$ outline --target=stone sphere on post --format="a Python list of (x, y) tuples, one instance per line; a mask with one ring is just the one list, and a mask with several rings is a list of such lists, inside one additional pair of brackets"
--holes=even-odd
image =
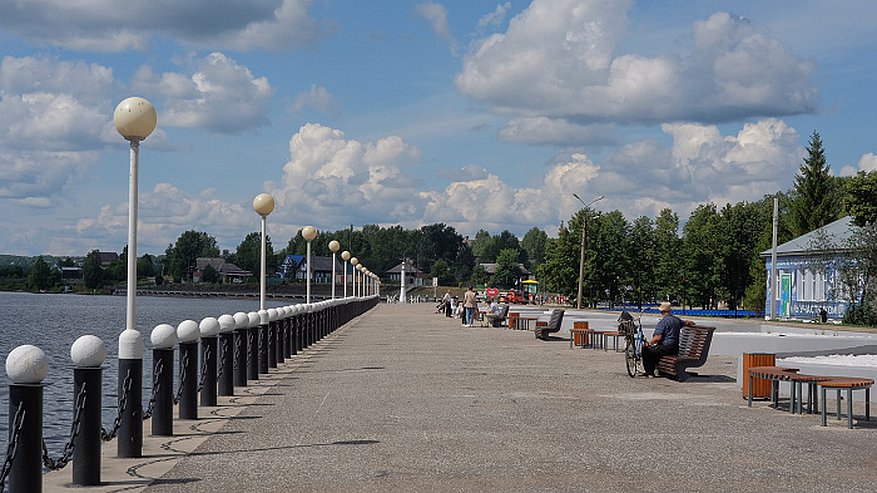
[(249, 324), (249, 318), (245, 312), (236, 312), (233, 317), (235, 324), (235, 329), (240, 329), (247, 328)]
[(309, 242), (315, 239), (317, 235), (317, 229), (312, 226), (308, 225), (303, 228), (301, 233), (304, 239)]
[(253, 208), (257, 214), (264, 217), (268, 216), (273, 210), (275, 206), (275, 202), (273, 197), (267, 193), (261, 193), (254, 198), (253, 203)]
[(39, 384), (45, 379), (48, 373), (48, 359), (44, 352), (38, 347), (31, 345), (21, 345), (12, 350), (6, 358), (5, 367), (8, 378), (15, 384)]
[(71, 359), (76, 367), (98, 368), (104, 363), (107, 353), (106, 347), (101, 339), (93, 335), (85, 335), (78, 338), (72, 345), (70, 351)]
[(328, 246), (329, 250), (333, 253), (337, 253), (340, 248), (340, 244), (337, 240), (333, 240), (329, 242)]
[(179, 324), (177, 328), (177, 336), (182, 343), (190, 343), (195, 342), (199, 339), (201, 334), (199, 324), (193, 320), (185, 320)]
[(166, 324), (161, 324), (154, 327), (149, 338), (154, 349), (172, 349), (177, 341), (177, 335), (176, 330), (172, 325)]
[(146, 139), (155, 129), (157, 122), (157, 114), (153, 105), (146, 99), (139, 97), (131, 97), (124, 100), (118, 104), (114, 112), (114, 125), (118, 132), (127, 140), (134, 140), (138, 141)]
[(236, 326), (236, 322), (235, 318), (231, 315), (227, 314), (222, 314), (218, 319), (220, 327), (220, 333), (232, 333)]
[(341, 255), (342, 260), (346, 262), (347, 261), (351, 259), (351, 255), (350, 252), (345, 250), (345, 251), (342, 252)]
[(220, 331), (221, 327), (219, 322), (216, 318), (212, 317), (205, 317), (199, 324), (199, 328), (201, 337), (214, 337), (218, 335)]
[(353, 257), (350, 259), (350, 263), (355, 266), (359, 263), (359, 262), (357, 257)]

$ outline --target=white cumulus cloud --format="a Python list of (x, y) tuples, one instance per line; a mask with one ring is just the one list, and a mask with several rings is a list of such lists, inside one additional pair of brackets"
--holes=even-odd
[(453, 54), (456, 49), (456, 41), (450, 29), (447, 12), (446, 8), (442, 4), (427, 1), (419, 4), (415, 7), (416, 14), (429, 23), (433, 33), (448, 44)]

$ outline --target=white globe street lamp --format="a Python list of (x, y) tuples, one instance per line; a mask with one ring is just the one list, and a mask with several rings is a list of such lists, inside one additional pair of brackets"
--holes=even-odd
[(261, 216), (261, 245), (260, 268), (260, 311), (265, 310), (266, 294), (266, 275), (267, 223), (267, 217), (273, 210), (275, 206), (274, 198), (269, 193), (261, 193), (255, 197), (252, 204), (255, 212)]
[(343, 262), (342, 266), (344, 271), (343, 276), (343, 282), (344, 286), (343, 291), (343, 297), (347, 299), (347, 262), (351, 259), (351, 255), (349, 251), (346, 250), (341, 253), (341, 257)]
[(358, 257), (351, 257), (350, 262), (353, 267), (351, 271), (352, 273), (352, 296), (355, 297), (357, 296), (357, 280), (356, 267), (358, 264)]
[(335, 294), (336, 276), (336, 254), (340, 248), (340, 243), (336, 240), (330, 241), (328, 246), (332, 254), (332, 284), (331, 282), (332, 290), (332, 299), (334, 300), (336, 296)]
[(119, 337), (119, 373), (120, 383), (130, 375), (131, 381), (129, 395), (119, 392), (119, 400), (127, 398), (127, 412), (123, 414), (118, 435), (118, 456), (124, 458), (136, 458), (142, 456), (142, 420), (140, 416), (142, 409), (142, 362), (143, 344), (142, 337), (136, 326), (137, 248), (137, 233), (139, 162), (139, 144), (153, 132), (157, 123), (157, 114), (153, 105), (144, 98), (132, 97), (121, 101), (115, 109), (113, 118), (115, 127), (122, 137), (129, 141), (130, 147), (129, 198), (126, 309), (126, 327)]
[(311, 252), (311, 241), (317, 237), (317, 230), (312, 226), (308, 225), (303, 228), (301, 233), (303, 237), (307, 242), (307, 247), (306, 258), (307, 258), (306, 301), (307, 305), (311, 303), (311, 277), (312, 273)]

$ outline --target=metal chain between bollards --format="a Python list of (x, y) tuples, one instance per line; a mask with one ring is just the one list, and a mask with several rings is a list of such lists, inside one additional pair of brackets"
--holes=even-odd
[(142, 417), (144, 421), (149, 419), (153, 416), (154, 408), (156, 403), (157, 395), (161, 387), (161, 382), (160, 378), (163, 372), (164, 362), (163, 360), (159, 360), (153, 371), (153, 383), (151, 395), (148, 403), (147, 408)]
[(82, 413), (85, 407), (87, 396), (86, 385), (84, 381), (77, 395), (73, 420), (68, 441), (65, 443), (62, 454), (58, 459), (52, 459), (49, 455), (47, 446), (45, 440), (42, 440), (42, 460), (43, 464), (48, 470), (53, 471), (63, 469), (69, 463), (73, 456), (75, 444), (75, 440), (79, 433), (81, 427)]
[(5, 482), (12, 468), (12, 465), (18, 449), (18, 442), (23, 426), (26, 413), (23, 402), (18, 405), (13, 421), (12, 433), (8, 442), (6, 455), (2, 470), (0, 470), (0, 493), (4, 492), (5, 486)]
[(129, 369), (123, 382), (123, 392), (119, 399), (119, 404), (117, 414), (114, 420), (112, 430), (108, 431), (102, 427), (101, 430), (101, 435), (102, 441), (106, 442), (110, 441), (116, 437), (120, 427), (123, 414), (126, 410), (128, 399), (133, 383), (133, 378), (132, 373)]
[(197, 392), (199, 393), (202, 391), (204, 383), (206, 378), (208, 362), (211, 355), (211, 351), (209, 346), (207, 346), (204, 351), (203, 360), (201, 369), (201, 373), (197, 388)]
[(180, 385), (174, 397), (174, 404), (179, 404), (181, 396), (184, 390), (187, 375), (189, 358), (188, 352), (183, 352), (181, 363)]
[(237, 362), (239, 361), (240, 352), (241, 348), (241, 344), (243, 339), (243, 337), (235, 337), (234, 340), (234, 361)]
[(221, 340), (221, 348), (219, 361), (217, 373), (217, 379), (221, 379), (224, 371), (224, 367), (225, 359), (224, 355), (228, 353), (228, 343), (227, 339), (223, 337)]

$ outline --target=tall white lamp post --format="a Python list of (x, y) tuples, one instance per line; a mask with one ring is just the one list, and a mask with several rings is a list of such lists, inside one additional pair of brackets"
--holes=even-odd
[(403, 304), (406, 303), (406, 286), (405, 263), (404, 259), (401, 264), (401, 276), (400, 293), (399, 302)]
[(142, 420), (142, 362), (143, 344), (142, 337), (136, 326), (137, 243), (138, 186), (139, 144), (153, 132), (157, 123), (157, 114), (153, 105), (144, 98), (132, 97), (120, 102), (114, 112), (114, 125), (122, 137), (130, 142), (128, 246), (127, 256), (126, 327), (119, 337), (119, 367), (118, 390), (119, 402), (127, 398), (127, 404), (121, 420), (118, 435), (117, 455), (121, 458), (136, 458), (142, 456), (143, 425)]
[(260, 311), (265, 310), (266, 294), (266, 272), (267, 228), (267, 217), (273, 210), (275, 206), (274, 198), (270, 194), (262, 193), (253, 198), (253, 207), (256, 213), (260, 215), (261, 219), (261, 245), (260, 268)]
[(356, 267), (358, 264), (358, 257), (351, 257), (350, 262), (353, 267), (351, 270), (352, 272), (352, 293), (353, 297), (357, 297), (357, 282)]
[(302, 236), (307, 242), (306, 259), (307, 257), (306, 301), (307, 305), (311, 303), (311, 278), (312, 274), (311, 251), (311, 241), (317, 237), (317, 231), (313, 226), (307, 225), (302, 230)]
[(586, 204), (576, 193), (571, 194), (580, 202), (583, 204), (585, 216), (583, 219), (582, 233), (580, 253), (580, 265), (578, 282), (577, 303), (576, 305), (577, 309), (581, 309), (582, 293), (584, 266), (584, 258), (586, 246), (587, 222), (589, 213), (588, 208), (594, 203), (604, 198), (604, 196), (600, 196), (595, 198)]
[(342, 265), (343, 269), (343, 282), (344, 286), (343, 291), (343, 297), (347, 299), (347, 263), (350, 259), (351, 255), (349, 251), (346, 250), (341, 253), (341, 257), (343, 261)]
[(336, 296), (335, 292), (336, 278), (336, 254), (340, 248), (340, 243), (336, 240), (330, 241), (328, 246), (332, 254), (332, 299), (334, 300)]

